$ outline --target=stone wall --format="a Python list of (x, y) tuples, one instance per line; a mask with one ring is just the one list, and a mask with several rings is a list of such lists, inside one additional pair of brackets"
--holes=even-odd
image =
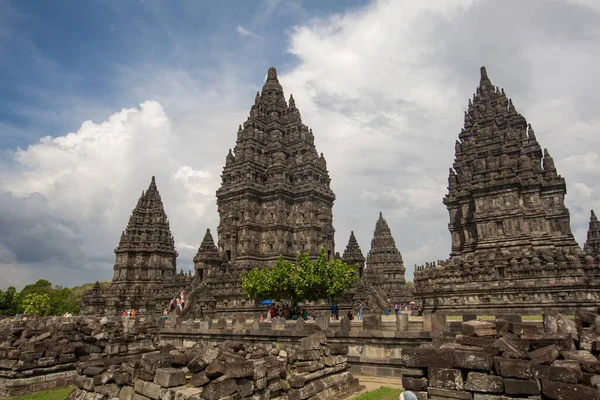
[(348, 347), (328, 345), (326, 336), (320, 332), (301, 339), (298, 349), (274, 348), (270, 350), (239, 341), (227, 341), (220, 346), (209, 346), (195, 345), (190, 348), (177, 348), (171, 345), (164, 346), (160, 353), (146, 354), (138, 361), (131, 360), (111, 365), (96, 361), (84, 363), (77, 368), (81, 373), (76, 379), (77, 389), (70, 395), (69, 399), (102, 400), (111, 398), (144, 400), (148, 399), (161, 400), (275, 399), (329, 399), (340, 398), (361, 388), (350, 372), (346, 356)]
[(401, 360), (404, 366), (402, 373), (402, 384), (405, 389), (415, 391), (420, 399), (439, 400), (448, 399), (483, 400), (520, 399), (591, 400), (600, 399), (600, 322), (600, 317), (593, 313), (579, 312), (576, 321), (561, 315), (545, 315), (543, 326), (522, 322), (520, 317), (506, 318), (492, 322), (480, 321), (462, 322), (462, 333), (455, 337), (436, 341), (437, 346), (432, 345), (415, 349), (403, 349)]
[(110, 357), (125, 357), (137, 355), (156, 350), (159, 321), (151, 319), (116, 318), (112, 319), (102, 318), (73, 317), (69, 318), (57, 317), (38, 318), (6, 319), (0, 321), (0, 397), (11, 397), (66, 386), (73, 383), (76, 375), (75, 367), (77, 362), (106, 359)]

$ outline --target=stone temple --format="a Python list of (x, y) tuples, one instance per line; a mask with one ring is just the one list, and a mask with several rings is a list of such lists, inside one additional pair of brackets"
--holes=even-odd
[[(281, 256), (294, 262), (298, 253), (308, 253), (314, 260), (323, 247), (329, 258), (335, 258), (333, 216), (332, 209), (336, 197), (331, 188), (325, 157), (317, 152), (312, 131), (304, 124), (292, 96), (286, 101), (275, 68), (270, 68), (261, 92), (257, 94), (247, 119), (238, 131), (235, 147), (226, 154), (221, 186), (216, 193), (219, 218), (216, 239), (208, 228), (194, 259), (194, 276), (176, 273), (176, 251), (165, 212), (154, 178), (135, 208), (117, 249), (113, 281), (108, 288), (102, 289), (98, 286), (86, 295), (82, 307), (89, 313), (118, 313), (125, 309), (133, 308), (142, 313), (160, 312), (180, 290), (186, 290), (189, 306), (195, 310), (191, 314), (203, 314), (206, 309), (217, 314), (231, 312), (255, 312), (258, 304), (242, 295), (240, 275), (256, 267), (272, 266)], [(377, 224), (369, 258), (370, 269), (360, 284), (366, 297), (375, 296), (380, 307), (385, 307), (385, 299), (397, 298), (402, 292), (405, 283), (402, 259), (385, 220), (381, 217)], [(365, 259), (352, 232), (343, 260), (351, 265), (358, 264), (361, 275), (365, 265)], [(351, 299), (355, 292), (350, 291), (345, 300)]]
[(455, 145), (455, 160), (448, 179), (448, 192), (443, 201), (450, 215), (451, 253), (448, 260), (418, 268), (415, 272), (415, 285), (417, 292), (424, 302), (424, 310), (446, 313), (466, 313), (486, 310), (492, 313), (509, 308), (514, 312), (539, 314), (543, 310), (557, 309), (563, 311), (584, 307), (595, 308), (600, 298), (600, 282), (598, 278), (598, 262), (592, 255), (585, 257), (571, 233), (569, 212), (564, 203), (566, 188), (565, 180), (558, 173), (547, 149), (542, 149), (531, 126), (515, 107), (504, 91), (493, 85), (482, 66), (480, 83), (464, 117), (464, 126)]
[(584, 245), (584, 253), (593, 257), (598, 257), (600, 254), (600, 223), (593, 210), (592, 210), (589, 224), (589, 228), (587, 234), (587, 239)]
[(153, 176), (149, 187), (140, 197), (130, 217), (126, 230), (122, 233), (118, 246), (115, 250), (116, 257), (113, 280), (110, 286), (101, 289), (99, 285), (85, 294), (82, 305), (82, 312), (90, 314), (102, 313), (111, 314), (118, 314), (125, 310), (135, 309), (139, 314), (160, 313), (177, 291), (190, 284), (192, 277), (188, 274), (176, 273), (176, 259), (178, 255), (163, 204)]
[(386, 220), (383, 217), (381, 212), (379, 218), (376, 224), (373, 238), (371, 242), (371, 248), (367, 257), (367, 266), (362, 276), (364, 281), (376, 287), (383, 289), (387, 295), (390, 302), (395, 303), (403, 303), (411, 300), (411, 294), (405, 289), (405, 270), (401, 253), (397, 248)]

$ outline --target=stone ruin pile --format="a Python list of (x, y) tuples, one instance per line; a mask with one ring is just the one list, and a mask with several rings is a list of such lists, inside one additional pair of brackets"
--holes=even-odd
[(158, 325), (156, 320), (143, 321), (128, 318), (122, 319), (75, 317), (67, 318), (56, 317), (34, 319), (7, 319), (0, 322), (0, 397), (9, 397), (66, 386), (73, 383), (76, 375), (76, 362), (104, 359), (117, 356), (126, 357), (156, 350)]
[(522, 322), (520, 317), (510, 316), (491, 322), (475, 320), (461, 323), (461, 333), (453, 338), (441, 338), (426, 347), (402, 350), (402, 361), (405, 366), (402, 371), (402, 384), (405, 389), (417, 392), (420, 399), (438, 400), (447, 399), (481, 400), (522, 399), (589, 400), (600, 399), (600, 317), (594, 313), (579, 312), (575, 321), (562, 315), (545, 315), (543, 325)]
[(134, 400), (191, 400), (290, 399), (335, 399), (359, 389), (358, 380), (353, 378), (347, 362), (347, 347), (327, 345), (325, 334), (319, 333), (301, 339), (300, 347), (296, 350), (273, 349), (269, 351), (262, 347), (250, 345), (239, 341), (227, 341), (219, 346), (206, 346), (196, 345), (190, 348), (178, 348), (166, 344), (159, 353), (145, 354), (138, 360), (119, 360), (122, 362), (91, 361), (79, 364), (75, 390), (68, 397), (73, 400), (103, 400), (107, 399)]

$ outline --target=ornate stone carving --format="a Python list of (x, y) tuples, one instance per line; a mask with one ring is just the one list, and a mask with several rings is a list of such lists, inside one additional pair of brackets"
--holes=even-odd
[(597, 218), (593, 210), (591, 210), (591, 215), (589, 224), (589, 228), (587, 234), (587, 239), (584, 245), (584, 253), (593, 257), (598, 258), (600, 255), (600, 223)]
[(405, 287), (405, 270), (401, 254), (397, 248), (389, 227), (381, 212), (379, 218), (376, 224), (373, 238), (371, 242), (371, 248), (367, 257), (367, 265), (362, 276), (363, 281), (383, 290), (391, 303), (400, 303), (409, 301), (411, 296)]
[(581, 307), (595, 307), (599, 294), (598, 268), (584, 268), (586, 261), (571, 232), (569, 212), (564, 203), (566, 188), (564, 179), (557, 174), (554, 162), (547, 149), (542, 150), (531, 127), (502, 90), (493, 86), (483, 67), (480, 83), (465, 115), (464, 128), (459, 135), (460, 142), (455, 147), (455, 160), (449, 176), (448, 193), (443, 200), (450, 215), (449, 227), (452, 243), (450, 258), (440, 263), (417, 268), (415, 272), (416, 291), (423, 297), (425, 310), (449, 312), (493, 312), (508, 308), (517, 309), (521, 312), (538, 313), (552, 308), (573, 309)]

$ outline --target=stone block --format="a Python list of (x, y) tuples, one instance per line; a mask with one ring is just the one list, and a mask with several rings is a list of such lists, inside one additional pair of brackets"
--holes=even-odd
[(408, 314), (400, 313), (396, 315), (396, 330), (400, 332), (407, 332), (409, 329), (409, 321)]
[(327, 339), (324, 333), (316, 333), (301, 339), (300, 342), (300, 350), (311, 350), (320, 349), (321, 345), (327, 344)]
[(406, 376), (402, 376), (402, 386), (405, 390), (418, 391), (422, 391), (427, 390), (428, 386), (428, 379), (423, 377), (419, 378), (412, 377)]
[(429, 385), (432, 387), (451, 390), (464, 390), (464, 384), (461, 371), (458, 369), (440, 368), (430, 367), (428, 369)]
[(367, 315), (363, 315), (363, 330), (368, 331), (381, 331), (382, 327), (382, 323), (381, 316), (380, 314), (365, 314)]
[(462, 321), (465, 322), (472, 321), (477, 319), (477, 315), (475, 314), (463, 314), (462, 317)]
[(470, 336), (491, 336), (497, 333), (495, 324), (491, 322), (485, 321), (480, 321), (474, 320), (461, 323), (461, 330), (463, 334)]
[(554, 366), (540, 365), (532, 366), (532, 377), (542, 380), (546, 380), (559, 381), (567, 383), (575, 383), (579, 382), (582, 378), (582, 373), (580, 369), (578, 370), (571, 368), (560, 367)]
[(236, 379), (236, 384), (237, 384), (240, 396), (245, 397), (247, 397), (251, 395), (254, 391), (255, 387), (254, 388), (254, 383), (252, 379), (240, 378), (242, 379)]
[(580, 385), (576, 385), (562, 382), (547, 380), (542, 380), (542, 394), (548, 398), (552, 399), (561, 400), (600, 400), (600, 392), (596, 389)]
[(404, 367), (399, 369), (399, 374), (402, 376), (419, 377), (423, 377), (425, 374), (424, 370), (420, 368), (406, 368)]
[(525, 380), (506, 378), (504, 381), (504, 390), (506, 394), (523, 395), (536, 395), (540, 394), (540, 388), (539, 381), (535, 379)]
[(162, 368), (171, 367), (173, 360), (173, 355), (168, 354), (156, 353), (151, 353), (145, 354), (141, 357), (140, 363), (146, 373), (154, 374), (157, 368)]
[(169, 388), (184, 385), (186, 384), (186, 377), (184, 371), (180, 369), (172, 368), (158, 368), (154, 379), (154, 383), (161, 386), (165, 388)]
[(551, 346), (546, 346), (535, 350), (528, 353), (527, 355), (531, 360), (531, 365), (545, 364), (549, 364), (553, 362), (560, 354), (560, 349), (555, 345), (549, 345)]
[(210, 378), (214, 378), (219, 377), (225, 375), (226, 371), (226, 364), (223, 360), (215, 359), (211, 364), (206, 367), (205, 371), (206, 375)]
[(225, 374), (233, 378), (243, 378), (250, 377), (254, 376), (254, 363), (251, 361), (238, 361), (236, 362), (228, 362), (226, 365), (226, 370)]
[(578, 330), (577, 323), (573, 320), (558, 313), (557, 318), (557, 333), (567, 333), (572, 336), (574, 340), (578, 340)]
[(194, 386), (199, 387), (203, 386), (211, 380), (205, 375), (207, 374), (203, 371), (192, 375), (192, 376), (190, 380), (190, 384)]
[(321, 330), (325, 330), (324, 331), (329, 329), (330, 321), (330, 317), (326, 312), (322, 312), (318, 314), (317, 315), (315, 322), (316, 326), (318, 326)]
[(519, 314), (499, 314), (495, 316), (496, 320), (503, 320), (509, 322), (521, 323), (522, 321), (522, 316)]
[(220, 349), (217, 347), (206, 347), (201, 349), (187, 366), (190, 372), (195, 373), (202, 371), (204, 369), (215, 360), (216, 360), (220, 353)]
[(497, 374), (503, 377), (512, 378), (527, 379), (531, 378), (531, 364), (528, 360), (514, 359), (507, 359), (498, 357), (494, 357), (494, 368)]
[(453, 349), (417, 348), (415, 349), (402, 349), (401, 354), (401, 359), (405, 366), (410, 367), (429, 367), (448, 368), (452, 368), (454, 363), (453, 360)]
[(600, 332), (596, 332), (595, 328), (581, 328), (579, 335), (579, 348), (585, 350), (591, 351), (594, 350), (594, 342), (600, 342)]
[(492, 356), (487, 353), (479, 351), (459, 350), (454, 350), (453, 357), (453, 366), (456, 368), (461, 368), (475, 370), (487, 371), (491, 370), (492, 364)]
[(132, 400), (132, 399), (134, 392), (133, 387), (129, 386), (122, 386), (119, 392), (118, 396), (119, 400)]
[(226, 376), (222, 376), (207, 384), (200, 395), (201, 398), (207, 400), (218, 400), (238, 392), (238, 387), (234, 379)]
[(450, 390), (430, 387), (428, 389), (429, 400), (473, 400), (473, 396), (470, 392), (455, 390)]
[(502, 393), (504, 386), (504, 380), (502, 377), (476, 372), (469, 372), (467, 378), (465, 385), (465, 389), (472, 391), (490, 393)]

